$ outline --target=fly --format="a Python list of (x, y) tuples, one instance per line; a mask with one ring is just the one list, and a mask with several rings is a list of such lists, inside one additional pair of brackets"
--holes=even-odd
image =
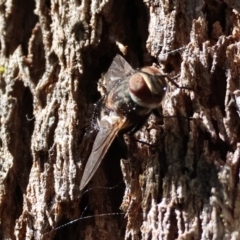
[(111, 144), (117, 135), (129, 132), (133, 133), (139, 130), (145, 122), (153, 110), (159, 107), (167, 91), (167, 76), (162, 74), (156, 67), (150, 66), (135, 70), (120, 55), (116, 55), (110, 67), (104, 76), (104, 79), (106, 83), (106, 90), (107, 94), (103, 97), (99, 123), (99, 131), (95, 139), (90, 156), (89, 157), (84, 170), (80, 186), (80, 191), (86, 186), (93, 176), (98, 168)]

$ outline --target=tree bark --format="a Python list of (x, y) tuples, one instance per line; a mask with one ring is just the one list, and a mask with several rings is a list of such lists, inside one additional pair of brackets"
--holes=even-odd
[[(174, 1), (81, 0), (71, 1), (17, 1), (9, 0), (0, 2), (0, 92), (1, 96), (0, 109), (1, 122), (0, 151), (0, 213), (1, 218), (0, 239), (179, 239), (240, 239), (239, 209), (240, 201), (239, 167), (240, 153), (240, 90), (240, 4), (238, 0)], [(94, 105), (100, 97), (96, 83), (107, 70), (115, 54), (121, 54), (135, 68), (156, 63), (180, 86), (187, 86), (193, 90), (179, 89), (169, 81), (169, 88), (160, 110), (162, 117), (150, 116), (143, 128), (132, 137), (123, 136), (128, 148), (127, 155), (119, 141), (114, 142), (94, 177), (82, 193), (79, 189), (82, 175), (93, 141), (89, 127), (95, 124), (92, 119)]]

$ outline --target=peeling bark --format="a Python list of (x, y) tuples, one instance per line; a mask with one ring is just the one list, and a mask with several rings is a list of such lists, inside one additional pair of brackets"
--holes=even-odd
[[(1, 136), (0, 147), (0, 210), (1, 216), (0, 239), (7, 239), (239, 239), (240, 198), (239, 187), (240, 134), (239, 126), (240, 108), (239, 99), (240, 67), (240, 1), (147, 1), (106, 1), (13, 1), (9, 0), (0, 3), (0, 95)], [(100, 96), (96, 84), (117, 53), (121, 53), (134, 68), (156, 63), (181, 86), (189, 86), (193, 91), (180, 89), (169, 83), (170, 88), (162, 105), (161, 114), (165, 117), (159, 118), (151, 115), (144, 127), (134, 135), (135, 140), (128, 136), (124, 136), (128, 151), (127, 156), (119, 142), (115, 142), (84, 193), (79, 190), (82, 173), (91, 149), (92, 139), (89, 127), (93, 123), (91, 113)], [(78, 218), (81, 220), (55, 229)]]

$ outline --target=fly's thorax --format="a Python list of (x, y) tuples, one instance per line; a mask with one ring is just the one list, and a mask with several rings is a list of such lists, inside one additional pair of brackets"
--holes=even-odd
[(167, 83), (166, 78), (165, 76), (161, 74), (159, 70), (153, 67), (144, 67), (146, 68), (142, 68), (139, 72), (132, 75), (129, 80), (129, 92), (130, 96), (134, 102), (135, 102), (140, 106), (152, 109), (159, 107), (165, 95), (167, 88)]
[(126, 117), (133, 116), (144, 116), (149, 114), (151, 110), (151, 109), (143, 107), (138, 104), (134, 101), (132, 99), (130, 96), (129, 91), (129, 81), (130, 77), (127, 77), (127, 78), (123, 80), (116, 85), (114, 87), (109, 93), (107, 96), (105, 105), (107, 109), (115, 111), (117, 113)]

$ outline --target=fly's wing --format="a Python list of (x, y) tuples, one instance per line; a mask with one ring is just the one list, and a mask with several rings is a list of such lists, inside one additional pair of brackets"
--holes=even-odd
[(98, 168), (106, 153), (111, 144), (121, 128), (122, 128), (126, 121), (126, 119), (121, 119), (120, 117), (114, 116), (105, 116), (101, 119), (100, 124), (100, 129), (97, 135), (93, 145), (92, 151), (90, 155), (84, 170), (82, 180), (81, 178), (80, 190), (82, 190), (92, 178)]
[(106, 82), (106, 88), (108, 92), (109, 92), (116, 83), (117, 81), (134, 73), (135, 71), (126, 61), (121, 55), (116, 55), (114, 59), (107, 72), (105, 73), (104, 78)]

